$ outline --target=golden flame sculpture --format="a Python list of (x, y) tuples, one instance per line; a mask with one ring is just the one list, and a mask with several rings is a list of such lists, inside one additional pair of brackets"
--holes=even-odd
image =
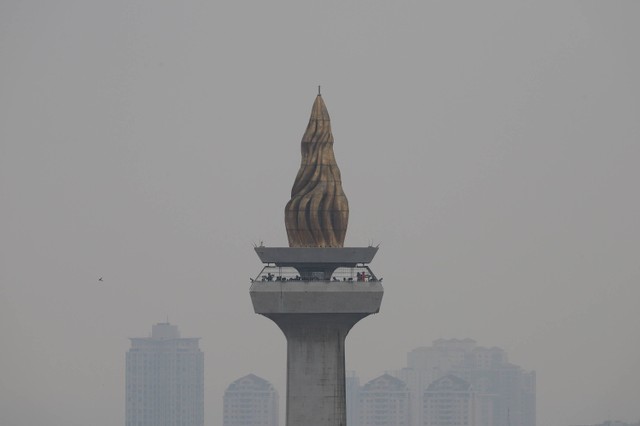
[(333, 150), (334, 139), (331, 131), (330, 118), (322, 97), (319, 93), (313, 105), (310, 120), (301, 142), (301, 164), (291, 192), (291, 199), (285, 207), (285, 223), (290, 247), (343, 247), (347, 228), (349, 212), (348, 201), (342, 187), (341, 174), (336, 162)]

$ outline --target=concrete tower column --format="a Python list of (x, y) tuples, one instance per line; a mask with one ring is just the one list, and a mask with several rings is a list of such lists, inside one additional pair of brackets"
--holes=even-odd
[(298, 315), (284, 315), (271, 317), (279, 326), (287, 338), (287, 425), (346, 425), (345, 390), (345, 352), (344, 345), (346, 336), (350, 329), (362, 316), (345, 314), (337, 316), (324, 314), (312, 315), (300, 314)]
[(345, 376), (345, 339), (350, 330), (360, 319), (379, 311), (383, 290), (380, 281), (359, 282), (305, 281), (287, 281), (283, 282), (253, 282), (250, 292), (255, 311), (273, 320), (283, 332), (287, 340), (287, 393), (286, 426), (346, 426)]

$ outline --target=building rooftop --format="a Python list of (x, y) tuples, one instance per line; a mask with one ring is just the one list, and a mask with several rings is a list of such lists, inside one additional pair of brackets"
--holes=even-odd
[(373, 379), (366, 383), (363, 387), (363, 392), (380, 390), (383, 391), (404, 391), (408, 390), (407, 386), (404, 381), (385, 373), (385, 374)]
[(270, 391), (274, 389), (271, 383), (264, 379), (257, 376), (253, 374), (249, 374), (238, 379), (232, 383), (227, 387), (227, 392), (244, 391), (250, 390), (257, 391)]

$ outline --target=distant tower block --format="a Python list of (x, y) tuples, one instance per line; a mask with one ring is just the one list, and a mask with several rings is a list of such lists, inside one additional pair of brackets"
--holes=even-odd
[(236, 380), (230, 384), (225, 392), (223, 402), (223, 426), (279, 426), (278, 410), (279, 398), (278, 394), (274, 387), (267, 381), (253, 374), (250, 374)]
[(265, 266), (251, 285), (250, 293), (255, 312), (271, 319), (281, 328), (287, 340), (287, 393), (286, 426), (346, 426), (345, 379), (345, 339), (351, 328), (361, 319), (379, 311), (383, 294), (382, 284), (368, 266), (377, 252), (377, 247), (343, 247), (348, 217), (348, 204), (341, 185), (341, 180), (332, 149), (333, 142), (327, 109), (319, 94), (314, 103), (310, 121), (302, 141), (302, 163), (292, 190), (292, 197), (285, 209), (285, 220), (290, 247), (256, 247), (256, 252)]
[(167, 323), (153, 324), (151, 336), (144, 338), (131, 338), (131, 347), (126, 356), (125, 426), (204, 426), (204, 365), (203, 354), (199, 348), (199, 338), (181, 338), (177, 326)]

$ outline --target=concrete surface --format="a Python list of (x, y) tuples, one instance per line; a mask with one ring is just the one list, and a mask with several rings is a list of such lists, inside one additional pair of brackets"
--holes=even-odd
[(256, 282), (252, 284), (250, 292), (255, 312), (264, 315), (274, 321), (283, 332), (287, 340), (287, 385), (286, 426), (346, 426), (345, 375), (345, 340), (349, 331), (360, 319), (379, 311), (383, 293), (381, 282), (316, 282), (294, 281), (290, 282)]

